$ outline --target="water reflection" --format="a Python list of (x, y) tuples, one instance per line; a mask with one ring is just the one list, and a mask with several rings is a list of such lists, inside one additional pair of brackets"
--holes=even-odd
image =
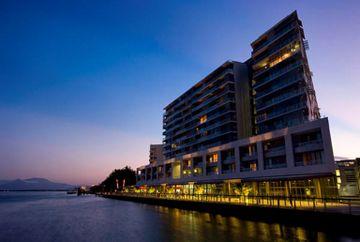
[(158, 206), (152, 208), (163, 216), (163, 218), (166, 219), (168, 228), (164, 231), (163, 229), (161, 233), (167, 233), (167, 230), (172, 231), (167, 237), (167, 239), (175, 241), (261, 241), (328, 241), (345, 239), (335, 235), (313, 230), (302, 228), (304, 227), (293, 227), (275, 223), (258, 222), (246, 220), (242, 220), (236, 217), (228, 217), (219, 215), (215, 215), (193, 211), (183, 210)]
[(145, 241), (189, 241), (193, 242), (202, 241), (212, 242), (231, 241), (350, 241), (349, 237), (340, 235), (341, 231), (333, 231), (321, 232), (300, 227), (296, 227), (273, 223), (257, 222), (231, 217), (165, 207), (148, 205), (139, 203), (121, 201), (92, 196), (69, 196), (64, 193), (31, 193), (0, 193), (0, 241), (105, 241), (128, 241), (132, 242)]

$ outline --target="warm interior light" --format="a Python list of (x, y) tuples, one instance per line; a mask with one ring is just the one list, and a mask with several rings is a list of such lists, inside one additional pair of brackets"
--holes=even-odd
[(200, 124), (205, 123), (207, 120), (207, 115), (203, 115), (205, 116), (200, 117)]

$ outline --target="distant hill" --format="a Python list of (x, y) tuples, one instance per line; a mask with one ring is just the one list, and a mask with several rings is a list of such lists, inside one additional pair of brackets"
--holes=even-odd
[(18, 179), (9, 181), (1, 180), (0, 181), (0, 190), (52, 190), (66, 190), (73, 189), (75, 186), (67, 184), (59, 183), (52, 182), (46, 179), (42, 178), (31, 178), (29, 179), (23, 179), (25, 180)]

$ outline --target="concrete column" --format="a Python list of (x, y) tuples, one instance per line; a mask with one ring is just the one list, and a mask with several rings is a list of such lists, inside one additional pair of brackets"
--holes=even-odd
[(254, 195), (258, 195), (259, 191), (258, 193), (258, 182), (254, 181), (253, 183), (252, 181), (252, 186), (254, 193)]
[(207, 165), (206, 162), (207, 164), (206, 158), (206, 154), (204, 154), (202, 155), (203, 165), (203, 176), (204, 176), (208, 175), (206, 173), (206, 169)]
[(194, 175), (194, 165), (193, 158), (191, 158), (190, 161), (190, 165), (191, 177), (195, 176)]
[(335, 167), (334, 156), (333, 152), (332, 145), (331, 137), (329, 127), (328, 121), (326, 118), (326, 122), (322, 123), (321, 126), (321, 132), (323, 143), (324, 151), (324, 155), (323, 159), (325, 163), (329, 163), (334, 167)]
[(166, 165), (164, 162), (163, 167), (163, 179), (164, 179), (168, 178), (166, 176)]
[(239, 147), (235, 147), (234, 150), (235, 148), (235, 161), (236, 169), (236, 173), (240, 173), (240, 154)]
[(180, 165), (180, 178), (181, 180), (184, 176), (183, 175), (183, 161), (182, 157), (179, 161)]
[(292, 137), (291, 134), (287, 133), (285, 136), (285, 145), (286, 155), (287, 167), (290, 168), (294, 167), (295, 165), (294, 153), (292, 141)]
[(267, 196), (270, 195), (270, 183), (267, 181), (265, 184), (266, 194)]
[(155, 166), (156, 172), (156, 180), (159, 180), (159, 171), (158, 166)]
[(320, 180), (321, 179), (317, 178), (312, 179), (314, 180), (314, 182), (316, 193), (316, 197), (320, 198), (322, 197), (321, 184)]
[(171, 179), (173, 179), (173, 172), (174, 166), (174, 162), (171, 162), (171, 177), (170, 175)]
[(263, 146), (261, 141), (260, 141), (256, 143), (257, 148), (258, 162), (258, 169), (259, 171), (263, 171), (264, 169), (264, 157)]
[(290, 181), (284, 181), (285, 183), (285, 196), (289, 196), (290, 195), (291, 187)]
[(219, 151), (215, 153), (219, 154), (218, 155), (218, 161), (217, 166), (218, 170), (218, 174), (222, 174), (222, 161), (221, 152)]

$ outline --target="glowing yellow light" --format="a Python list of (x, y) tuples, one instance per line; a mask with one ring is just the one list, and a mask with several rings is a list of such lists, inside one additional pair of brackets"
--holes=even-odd
[(336, 176), (340, 176), (340, 170), (337, 169), (336, 172)]
[(200, 124), (205, 123), (207, 120), (207, 115), (203, 115), (205, 116), (200, 117)]

